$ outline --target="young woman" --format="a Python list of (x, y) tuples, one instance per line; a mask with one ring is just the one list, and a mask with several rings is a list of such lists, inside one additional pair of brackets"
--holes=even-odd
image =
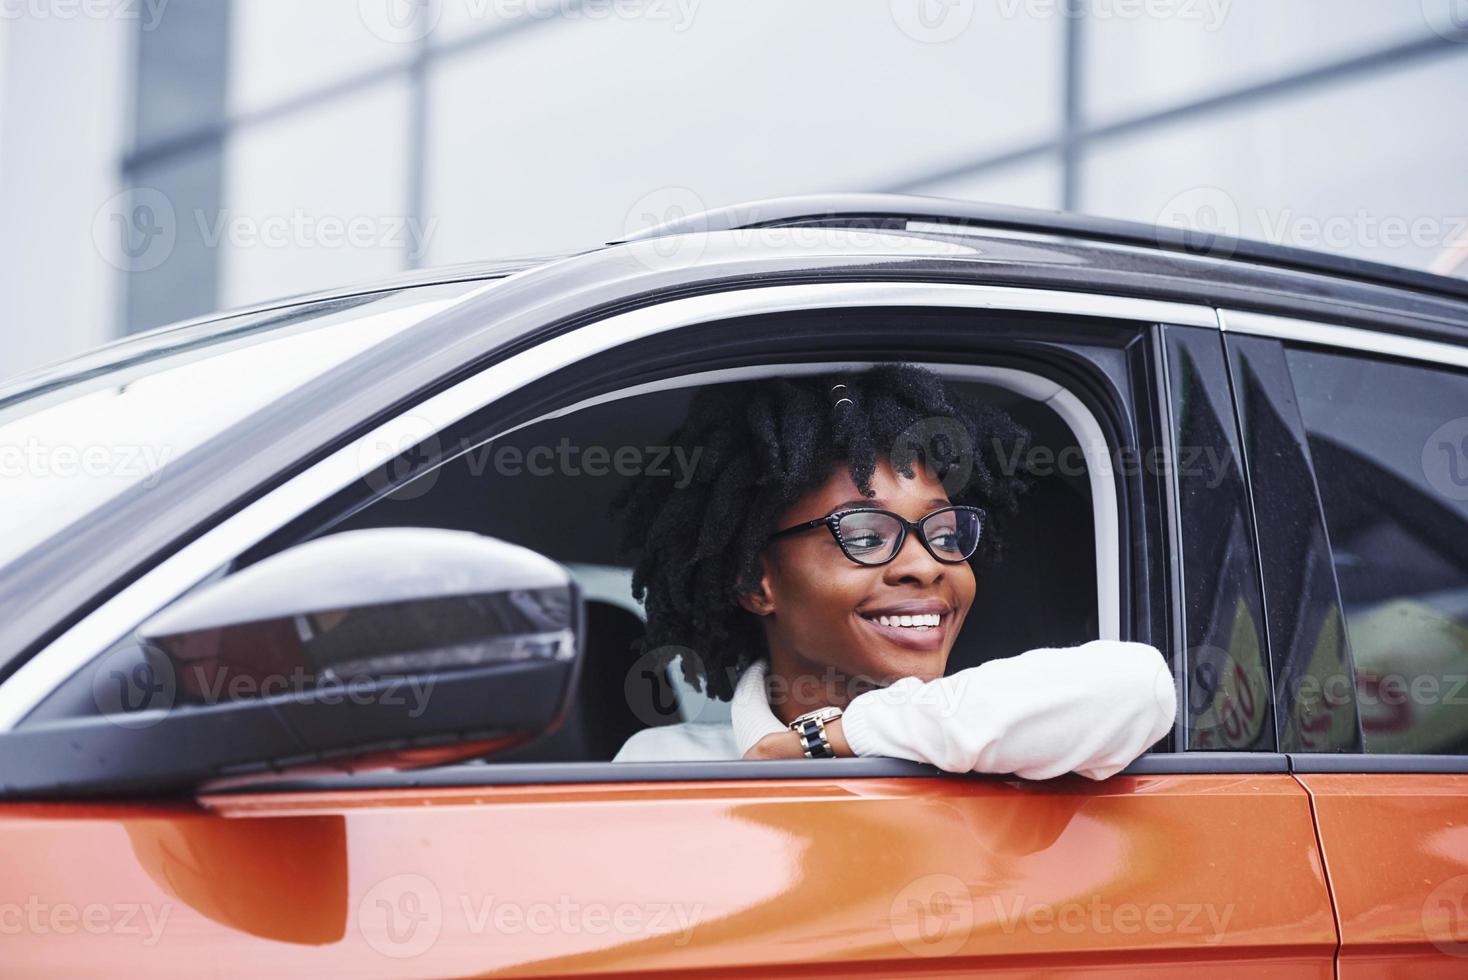
[(732, 724), (686, 723), (642, 730), (626, 742), (616, 761), (884, 756), (927, 762), (948, 771), (1011, 773), (1038, 780), (1072, 771), (1100, 780), (1124, 767), (1168, 732), (1176, 709), (1172, 679), (1158, 650), (1142, 644), (1098, 640), (1071, 649), (1041, 649), (945, 675), (951, 649), (976, 595), (974, 567), (999, 560), (1002, 524), (1017, 509), (1024, 477), (1000, 469), (1028, 435), (1006, 414), (990, 406), (962, 404), (930, 371), (893, 364), (851, 376), (780, 380), (710, 389), (699, 395), (673, 444), (701, 451), (695, 478), (680, 489), (667, 479), (642, 478), (622, 499), (626, 544), (635, 561), (634, 592), (648, 612), (645, 648), (665, 663), (680, 655), (686, 678), (716, 698), (732, 701)]

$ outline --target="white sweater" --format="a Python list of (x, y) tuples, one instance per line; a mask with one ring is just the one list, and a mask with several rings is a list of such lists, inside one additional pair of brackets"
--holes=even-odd
[[(1046, 779), (1072, 771), (1097, 781), (1118, 772), (1161, 738), (1171, 727), (1177, 706), (1173, 680), (1159, 651), (1145, 644), (1097, 640), (1069, 649), (1036, 649), (1011, 658), (996, 660), (927, 683), (910, 677), (853, 699), (841, 719), (844, 736), (857, 756), (882, 756), (928, 763), (946, 771), (1012, 774), (1031, 779)], [(729, 723), (685, 723), (648, 729), (632, 735), (616, 756), (617, 762), (738, 759), (764, 735), (787, 730), (769, 707), (765, 682), (767, 662), (761, 661), (747, 669), (736, 686)]]

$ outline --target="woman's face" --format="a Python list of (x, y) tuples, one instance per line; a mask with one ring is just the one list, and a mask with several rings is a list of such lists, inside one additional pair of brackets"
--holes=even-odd
[[(943, 674), (955, 639), (975, 596), (976, 582), (969, 563), (947, 564), (936, 561), (913, 532), (908, 534), (897, 557), (883, 566), (862, 566), (848, 559), (828, 529), (819, 527), (773, 541), (766, 549), (760, 593), (744, 598), (744, 607), (762, 615), (772, 658), (806, 673), (836, 673), (835, 681), (860, 686), (863, 681), (885, 685), (908, 675), (930, 680)], [(950, 503), (939, 480), (923, 467), (914, 467), (914, 478), (904, 477), (883, 459), (871, 480), (875, 498), (864, 498), (842, 464), (824, 484), (795, 501), (776, 525), (785, 528), (854, 507), (873, 507), (893, 511), (913, 522)], [(880, 617), (937, 613), (938, 625), (924, 628), (881, 624)]]

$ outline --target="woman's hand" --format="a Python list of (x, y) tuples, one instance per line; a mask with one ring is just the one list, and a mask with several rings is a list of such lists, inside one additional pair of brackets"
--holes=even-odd
[[(785, 731), (764, 736), (747, 751), (743, 758), (747, 760), (799, 759), (805, 758), (800, 736), (792, 731)], [(855, 755), (842, 733), (841, 719), (825, 724), (825, 731), (836, 757), (850, 757)]]
[(794, 731), (785, 731), (764, 736), (747, 751), (742, 758), (749, 760), (795, 759), (804, 757), (799, 737)]

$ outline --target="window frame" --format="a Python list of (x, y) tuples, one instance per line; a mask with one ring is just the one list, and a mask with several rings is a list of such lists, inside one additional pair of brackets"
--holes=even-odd
[[(1213, 311), (1171, 303), (992, 286), (918, 283), (865, 282), (752, 288), (670, 300), (595, 321), (517, 353), (410, 407), (204, 533), (62, 634), (0, 687), (0, 709), (8, 708), (9, 716), (0, 720), (0, 737), (64, 680), (142, 620), (319, 504), (391, 459), (406, 435), (421, 434), (425, 417), (433, 419), (438, 433), (520, 391), (600, 354), (632, 346), (638, 341), (695, 325), (719, 324), (746, 315), (860, 308), (913, 307), (1051, 314), (1070, 322), (1125, 321), (1143, 328), (1164, 319), (1205, 325)], [(1135, 528), (1123, 532), (1121, 557), (1136, 563)], [(1135, 416), (1124, 419), (1129, 439), (1140, 446), (1147, 437)], [(1160, 397), (1154, 384), (1139, 384), (1134, 394), (1138, 404)], [(1137, 616), (1137, 603), (1131, 601), (1122, 622)], [(1138, 489), (1119, 486), (1122, 502)], [(1123, 502), (1119, 516), (1124, 522), (1129, 507)], [(26, 711), (16, 715), (17, 695)], [(1122, 635), (1135, 633), (1127, 624)], [(1150, 513), (1156, 501), (1142, 509)]]

